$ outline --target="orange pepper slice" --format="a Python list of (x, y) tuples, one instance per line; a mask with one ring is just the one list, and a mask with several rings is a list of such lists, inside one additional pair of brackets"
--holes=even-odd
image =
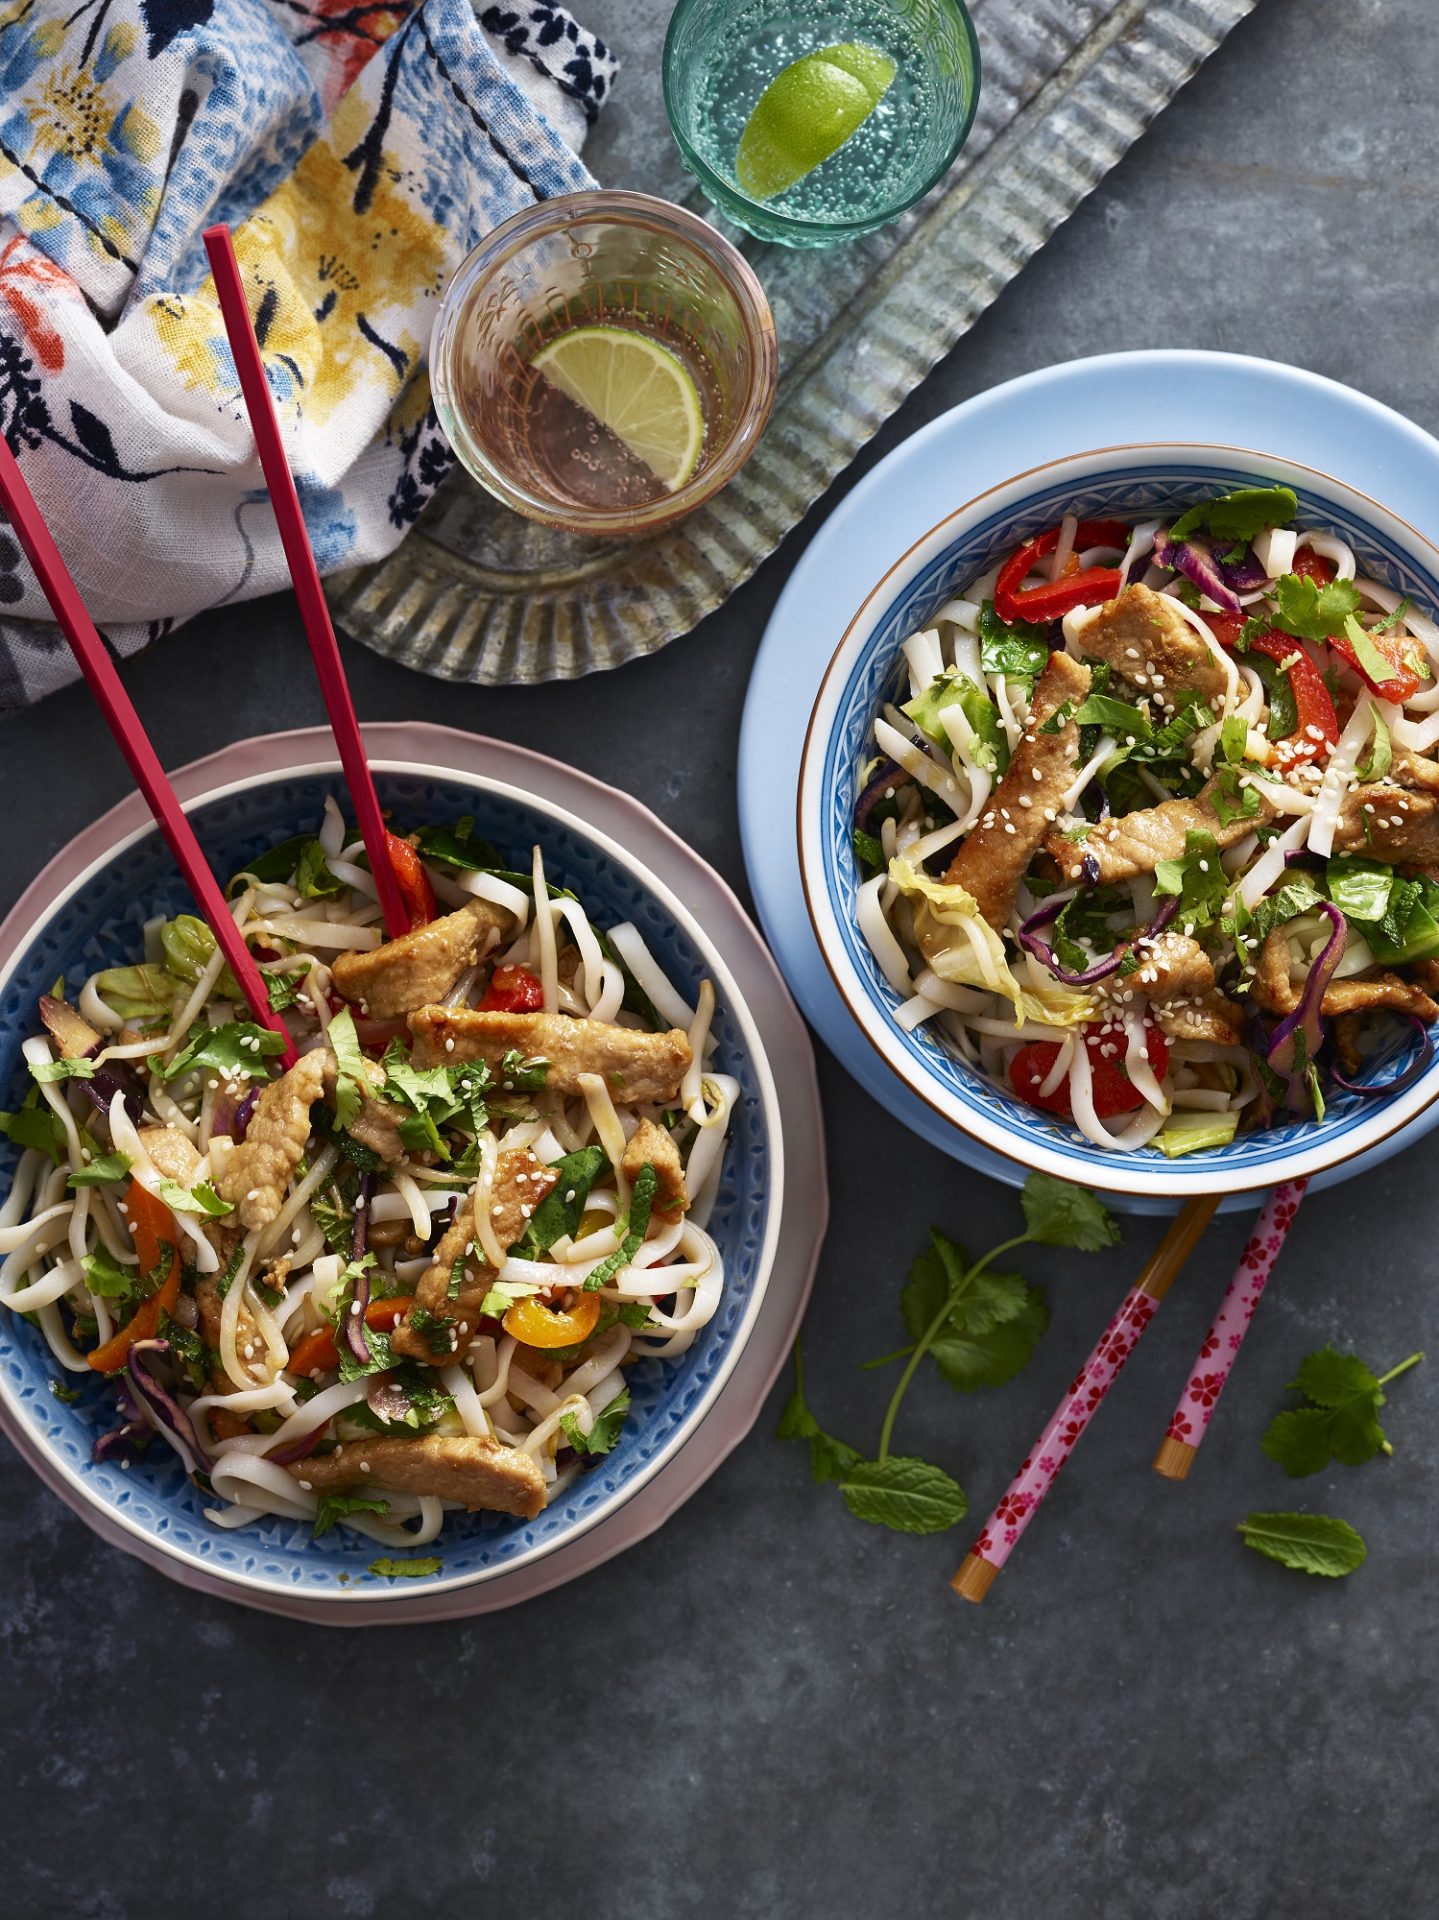
[[(293, 1374), (306, 1376), (338, 1366), (339, 1356), (333, 1328), (323, 1327), (307, 1335), (289, 1355), (284, 1370)], [(366, 1327), (378, 1330), (391, 1330), (415, 1303), (415, 1295), (404, 1295), (372, 1300), (366, 1308), (364, 1316)]]
[(598, 1293), (581, 1293), (570, 1310), (551, 1310), (532, 1295), (513, 1302), (502, 1320), (503, 1330), (524, 1345), (540, 1349), (566, 1347), (583, 1341), (592, 1333), (600, 1317), (601, 1303)]
[(155, 1271), (161, 1260), (164, 1247), (169, 1246), (171, 1254), (169, 1269), (159, 1290), (141, 1303), (129, 1321), (86, 1357), (90, 1368), (108, 1376), (124, 1369), (132, 1345), (156, 1337), (162, 1314), (170, 1312), (176, 1303), (181, 1285), (181, 1265), (176, 1248), (177, 1228), (172, 1212), (140, 1182), (131, 1181), (125, 1200), (126, 1217), (142, 1274)]

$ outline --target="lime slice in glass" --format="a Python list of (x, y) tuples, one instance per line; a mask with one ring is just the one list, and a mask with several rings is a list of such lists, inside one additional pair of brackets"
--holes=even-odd
[(885, 53), (860, 43), (844, 43), (816, 50), (791, 63), (770, 82), (755, 105), (739, 142), (735, 174), (742, 191), (759, 201), (774, 198), (839, 150), (880, 102), (898, 71), (894, 60)]
[(643, 334), (609, 325), (592, 325), (566, 332), (542, 349), (531, 363), (552, 383), (605, 427), (673, 493), (688, 481), (698, 464), (705, 432), (704, 414), (695, 381), (677, 354)]

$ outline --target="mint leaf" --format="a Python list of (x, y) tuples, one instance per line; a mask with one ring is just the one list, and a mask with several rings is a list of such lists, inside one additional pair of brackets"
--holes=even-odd
[(1057, 1245), (1091, 1253), (1118, 1243), (1122, 1237), (1120, 1228), (1098, 1198), (1088, 1190), (1043, 1173), (1033, 1173), (1026, 1179), (1021, 1198), (1030, 1238), (1043, 1245)]
[(1393, 760), (1391, 732), (1379, 709), (1378, 702), (1370, 701), (1370, 708), (1374, 731), (1368, 755), (1355, 767), (1356, 778), (1364, 782), (1381, 781), (1389, 773)]
[(1091, 693), (1072, 715), (1077, 725), (1098, 725), (1107, 731), (1123, 736), (1133, 736), (1139, 743), (1149, 743), (1153, 737), (1153, 729), (1147, 714), (1138, 707), (1111, 697)]
[(515, 1251), (522, 1255), (535, 1258), (564, 1236), (573, 1237), (581, 1224), (590, 1190), (609, 1161), (603, 1147), (591, 1145), (564, 1156), (551, 1167), (558, 1177), (555, 1184), (535, 1210)]
[(652, 1206), (658, 1183), (656, 1171), (651, 1163), (646, 1162), (637, 1176), (632, 1191), (628, 1229), (619, 1248), (588, 1275), (583, 1286), (584, 1291), (595, 1291), (608, 1284), (637, 1254), (647, 1233)]
[(870, 876), (882, 870), (886, 864), (881, 840), (876, 836), (855, 827), (852, 834), (852, 846), (855, 858), (860, 867)]
[(346, 1008), (331, 1019), (328, 1036), (337, 1064), (337, 1077), (333, 1104), (336, 1123), (341, 1130), (347, 1130), (359, 1116), (363, 1100), (370, 1090), (364, 1055), (360, 1045), (350, 1009)]
[(1267, 528), (1284, 525), (1298, 513), (1298, 498), (1288, 486), (1277, 485), (1267, 488), (1245, 487), (1190, 507), (1169, 529), (1172, 539), (1181, 540), (1203, 527), (1222, 541), (1246, 545)]
[(439, 1573), (443, 1565), (442, 1559), (438, 1556), (403, 1559), (385, 1556), (370, 1562), (368, 1572), (379, 1577), (394, 1578), (400, 1577), (411, 1578), (425, 1577)]
[(969, 1503), (960, 1485), (940, 1469), (918, 1458), (893, 1456), (881, 1461), (858, 1461), (840, 1476), (840, 1489), (851, 1513), (861, 1520), (905, 1533), (926, 1534), (947, 1530), (965, 1517)]
[(131, 1164), (129, 1157), (122, 1152), (116, 1151), (96, 1157), (79, 1170), (71, 1172), (66, 1185), (72, 1188), (115, 1184), (126, 1178)]
[(1322, 1515), (1251, 1512), (1237, 1527), (1246, 1545), (1289, 1568), (1322, 1577), (1343, 1577), (1362, 1564), (1368, 1553), (1363, 1537), (1347, 1522)]
[(382, 1515), (388, 1512), (389, 1501), (377, 1496), (351, 1495), (340, 1493), (323, 1493), (318, 1498), (318, 1506), (312, 1530), (312, 1538), (318, 1539), (332, 1531), (339, 1519), (351, 1514), (367, 1511)]

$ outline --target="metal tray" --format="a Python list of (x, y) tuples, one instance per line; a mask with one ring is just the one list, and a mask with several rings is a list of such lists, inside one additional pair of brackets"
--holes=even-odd
[[(781, 354), (780, 394), (762, 443), (736, 480), (708, 506), (667, 532), (641, 543), (594, 542), (537, 526), (513, 515), (457, 469), (393, 556), (327, 582), (335, 618), (370, 648), (433, 676), (489, 684), (530, 684), (615, 667), (688, 631), (748, 576), (873, 433), (1018, 272), (1257, 0), (971, 0), (984, 61), (980, 107), (969, 142), (948, 178), (900, 222), (859, 242), (815, 253), (762, 244), (717, 221), (756, 266), (775, 311)], [(654, 192), (714, 216), (681, 165), (664, 114), (658, 71), (670, 0), (586, 0), (582, 16), (620, 53), (625, 69), (584, 155), (603, 182)]]

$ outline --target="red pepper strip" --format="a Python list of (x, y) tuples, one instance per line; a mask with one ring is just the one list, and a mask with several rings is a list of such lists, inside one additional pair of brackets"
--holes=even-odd
[[(1022, 591), (1022, 583), (1039, 561), (1056, 551), (1061, 530), (1056, 525), (1019, 547), (1004, 564), (996, 581), (994, 600), (996, 613), (1006, 622), (1022, 619), (1036, 623), (1058, 619), (1078, 605), (1112, 599), (1122, 588), (1118, 569), (1094, 567), (1069, 573), (1059, 581)], [(1132, 529), (1119, 521), (1086, 521), (1076, 526), (1075, 551), (1097, 546), (1128, 547)]]
[(413, 929), (437, 918), (437, 904), (432, 885), (417, 851), (410, 843), (386, 830), (386, 847), (393, 872)]
[(520, 966), (503, 966), (496, 968), (477, 1010), (507, 1013), (529, 1013), (543, 1010), (544, 998), (542, 982), (532, 973)]
[(176, 1250), (177, 1230), (172, 1211), (139, 1182), (131, 1181), (123, 1206), (142, 1276), (155, 1272), (167, 1247), (171, 1252), (167, 1275), (157, 1291), (141, 1303), (129, 1321), (87, 1356), (89, 1366), (101, 1374), (113, 1374), (123, 1370), (132, 1344), (156, 1338), (162, 1313), (169, 1313), (176, 1304), (181, 1284), (181, 1265)]
[[(307, 1376), (339, 1366), (339, 1359), (333, 1328), (323, 1327), (304, 1337), (291, 1352), (285, 1364), (285, 1371), (298, 1376)], [(367, 1327), (379, 1330), (391, 1330), (415, 1303), (415, 1295), (402, 1295), (371, 1301), (365, 1310), (364, 1320)]]
[(1330, 637), (1329, 646), (1358, 674), (1370, 691), (1387, 702), (1402, 704), (1411, 698), (1424, 683), (1424, 676), (1416, 668), (1416, 661), (1422, 657), (1414, 640), (1391, 633), (1370, 632), (1368, 637), (1374, 648), (1391, 668), (1390, 675), (1379, 681), (1361, 665), (1351, 642), (1343, 635)]
[(1250, 640), (1250, 650), (1262, 653), (1287, 670), (1296, 708), (1296, 731), (1285, 739), (1272, 743), (1281, 766), (1329, 754), (1337, 744), (1340, 730), (1333, 700), (1318, 670), (1296, 639), (1286, 633), (1270, 631)]

